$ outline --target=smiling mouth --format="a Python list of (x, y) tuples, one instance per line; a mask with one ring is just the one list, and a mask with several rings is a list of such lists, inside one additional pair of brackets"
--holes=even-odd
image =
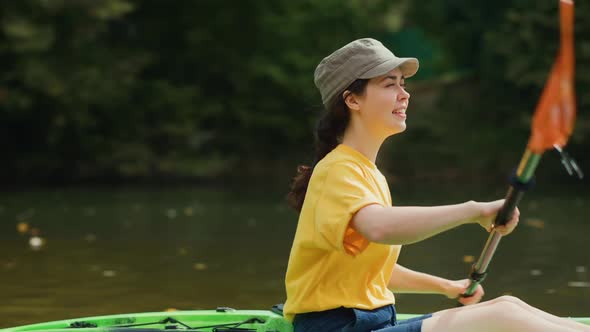
[(401, 108), (392, 111), (392, 114), (399, 117), (406, 118), (406, 110), (405, 108)]

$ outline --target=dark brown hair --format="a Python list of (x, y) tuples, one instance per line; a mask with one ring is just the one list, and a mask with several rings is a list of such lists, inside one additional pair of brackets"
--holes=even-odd
[[(299, 212), (301, 211), (308, 186), (315, 165), (337, 146), (341, 141), (350, 120), (350, 111), (341, 94), (336, 100), (322, 115), (317, 125), (315, 137), (315, 158), (312, 166), (303, 165), (299, 165), (295, 176), (292, 181), (290, 191), (287, 197), (289, 205), (294, 209)], [(357, 95), (364, 95), (367, 84), (369, 79), (356, 79), (349, 87), (345, 89)]]

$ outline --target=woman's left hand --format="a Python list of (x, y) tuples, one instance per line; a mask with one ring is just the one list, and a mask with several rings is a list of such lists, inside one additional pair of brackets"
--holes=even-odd
[(480, 302), (482, 298), (485, 293), (482, 286), (478, 285), (475, 292), (472, 296), (468, 297), (461, 297), (461, 295), (465, 293), (470, 283), (470, 279), (463, 279), (461, 280), (450, 280), (445, 293), (446, 296), (451, 299), (457, 299), (461, 304), (465, 305), (469, 305), (474, 304)]

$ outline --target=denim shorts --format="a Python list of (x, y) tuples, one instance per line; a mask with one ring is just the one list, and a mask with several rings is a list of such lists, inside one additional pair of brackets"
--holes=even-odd
[(405, 320), (397, 321), (395, 308), (392, 304), (372, 310), (365, 310), (353, 308), (346, 308), (342, 307), (319, 312), (309, 312), (296, 315), (293, 322), (294, 326), (294, 332), (371, 332), (375, 331), (384, 332), (421, 332), (422, 321), (432, 316), (432, 314), (428, 314)]

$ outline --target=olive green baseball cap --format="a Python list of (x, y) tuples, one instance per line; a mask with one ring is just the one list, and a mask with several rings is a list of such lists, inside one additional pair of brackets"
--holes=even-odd
[(417, 72), (419, 65), (417, 58), (403, 58), (397, 57), (379, 41), (371, 38), (363, 38), (352, 41), (323, 59), (318, 65), (315, 70), (314, 77), (314, 83), (319, 90), (321, 95), (323, 104), (327, 108), (335, 102), (338, 96), (342, 94), (347, 87), (357, 79), (369, 79), (383, 75), (394, 69), (399, 67), (405, 77), (411, 77)]

